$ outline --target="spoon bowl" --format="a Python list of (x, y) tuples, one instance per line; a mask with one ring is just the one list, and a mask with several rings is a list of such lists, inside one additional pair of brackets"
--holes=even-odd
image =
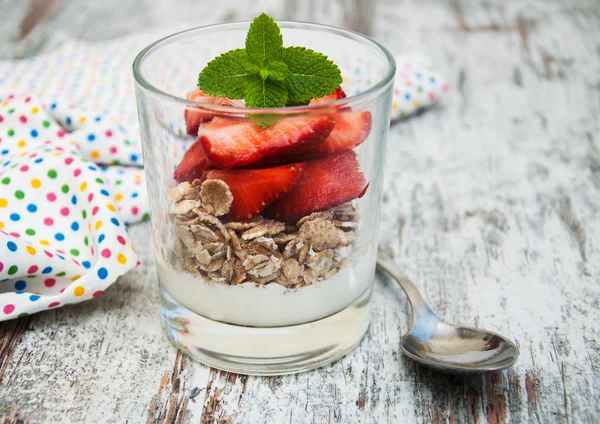
[(401, 347), (403, 352), (412, 359), (420, 363), (431, 367), (443, 372), (468, 373), (476, 373), (502, 370), (513, 365), (517, 360), (519, 353), (518, 349), (514, 343), (495, 333), (474, 328), (451, 325), (440, 321), (433, 336), (430, 340), (423, 340), (420, 334), (414, 330), (403, 337)]
[(376, 263), (394, 278), (400, 285), (406, 293), (412, 308), (412, 319), (409, 332), (402, 339), (401, 349), (409, 357), (419, 363), (442, 372), (465, 374), (497, 371), (510, 367), (518, 360), (519, 350), (515, 344), (506, 338), (496, 333), (475, 328), (459, 326), (446, 323), (439, 318), (427, 304), (415, 286), (399, 269), (392, 260), (386, 257), (380, 252)]

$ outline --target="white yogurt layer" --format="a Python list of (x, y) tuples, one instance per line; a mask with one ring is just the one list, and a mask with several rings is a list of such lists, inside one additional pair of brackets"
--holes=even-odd
[(309, 322), (328, 316), (345, 308), (360, 296), (372, 282), (374, 277), (376, 249), (372, 249), (366, 254), (362, 254), (358, 260), (351, 265), (343, 268), (331, 278), (299, 289), (288, 289), (276, 283), (260, 286), (253, 283), (245, 283), (235, 286), (207, 282), (203, 279), (175, 269), (169, 264), (159, 259), (157, 265), (159, 281), (171, 296), (184, 306), (196, 313), (210, 319), (233, 324), (262, 327), (295, 325)]

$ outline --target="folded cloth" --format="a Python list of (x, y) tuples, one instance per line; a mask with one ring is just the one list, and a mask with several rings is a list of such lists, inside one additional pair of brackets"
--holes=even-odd
[[(134, 57), (144, 47), (159, 37), (156, 33), (143, 33), (103, 43), (67, 42), (56, 51), (19, 61), (0, 61), (0, 321), (82, 301), (96, 296), (139, 262), (128, 238), (124, 224), (134, 223), (148, 216), (147, 194), (142, 169), (142, 157), (131, 70)], [(396, 56), (397, 70), (392, 112), (392, 119), (403, 118), (437, 102), (447, 88), (447, 84), (422, 55)], [(344, 77), (356, 80), (368, 74), (369, 64), (350, 58), (340, 66)], [(182, 133), (183, 117), (169, 124), (173, 131)]]
[(420, 54), (411, 54), (409, 55), (396, 56), (396, 69), (392, 108), (392, 119), (403, 119), (419, 111), (436, 104), (439, 100), (448, 90), (448, 85), (447, 81), (433, 66), (429, 59)]
[(110, 186), (101, 169), (91, 162), (78, 156), (74, 141), (63, 141), (69, 138), (64, 130), (50, 120), (34, 97), (18, 96), (0, 104), (0, 182), (0, 311), (0, 319), (9, 319), (56, 307), (89, 299), (98, 295), (120, 276), (136, 265), (137, 257), (129, 240), (122, 220), (109, 191)]
[(123, 45), (120, 40), (99, 44), (67, 42), (56, 51), (19, 61), (0, 61), (0, 321), (89, 299), (96, 296), (139, 262), (123, 224), (136, 222), (148, 217), (148, 205), (142, 165), (142, 158), (130, 66), (136, 53), (154, 39), (148, 35), (130, 38)]

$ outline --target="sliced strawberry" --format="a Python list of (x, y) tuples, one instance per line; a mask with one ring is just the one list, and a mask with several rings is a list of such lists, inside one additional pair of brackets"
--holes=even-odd
[[(192, 107), (185, 110), (184, 115), (186, 122), (186, 133), (195, 137), (197, 136), (199, 126), (204, 123), (211, 121), (215, 116), (215, 114), (202, 109)], [(244, 103), (239, 100), (233, 100), (226, 98), (218, 97), (205, 94), (202, 90), (199, 89), (188, 94), (187, 99), (209, 105), (213, 105), (239, 107), (244, 107)]]
[(341, 99), (346, 97), (346, 95), (340, 85), (333, 93), (332, 93), (326, 96), (319, 98), (313, 98), (310, 102), (309, 104), (312, 105), (322, 104), (330, 102)]
[(285, 195), (296, 184), (303, 174), (305, 167), (305, 163), (295, 163), (271, 168), (246, 170), (214, 170), (207, 173), (207, 179), (219, 179), (225, 182), (229, 187), (233, 196), (233, 201), (229, 213), (229, 218), (234, 221), (244, 221), (253, 217), (263, 210), (266, 206)]
[(174, 173), (174, 178), (177, 182), (192, 181), (197, 178), (202, 178), (204, 171), (211, 168), (211, 164), (205, 153), (201, 143), (197, 140), (189, 147), (180, 163)]
[(360, 193), (358, 196), (359, 199), (363, 197), (366, 193), (369, 187), (370, 183), (367, 183), (367, 184), (364, 188)]
[(371, 129), (372, 121), (370, 112), (355, 112), (345, 111), (334, 114), (335, 124), (334, 129), (326, 140), (322, 143), (305, 152), (300, 158), (306, 160), (315, 159), (346, 150), (350, 150), (364, 142), (370, 133)]
[(322, 211), (350, 201), (358, 197), (365, 188), (366, 182), (362, 173), (358, 171), (358, 162), (354, 151), (348, 150), (324, 158), (306, 162), (306, 166), (303, 176), (288, 194), (265, 209), (264, 215), (273, 218), (287, 222), (294, 222), (301, 218), (314, 212)]
[(295, 116), (278, 119), (274, 124), (264, 129), (249, 119), (214, 118), (209, 124), (200, 127), (198, 133), (199, 138), (209, 159), (218, 167), (228, 169), (246, 167), (260, 167), (276, 165), (282, 163), (296, 161), (299, 155), (319, 144), (330, 134), (334, 126), (333, 116), (329, 114), (311, 115)]

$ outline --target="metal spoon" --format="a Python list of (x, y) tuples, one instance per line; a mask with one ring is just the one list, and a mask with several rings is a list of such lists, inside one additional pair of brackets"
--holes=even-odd
[(409, 331), (402, 339), (401, 349), (407, 356), (423, 365), (442, 372), (455, 373), (481, 373), (501, 370), (511, 366), (517, 361), (519, 350), (515, 344), (499, 334), (474, 328), (457, 326), (443, 322), (431, 309), (425, 301), (416, 287), (404, 274), (393, 261), (380, 251), (377, 260), (377, 264), (398, 282), (406, 294), (412, 309), (412, 318)]

